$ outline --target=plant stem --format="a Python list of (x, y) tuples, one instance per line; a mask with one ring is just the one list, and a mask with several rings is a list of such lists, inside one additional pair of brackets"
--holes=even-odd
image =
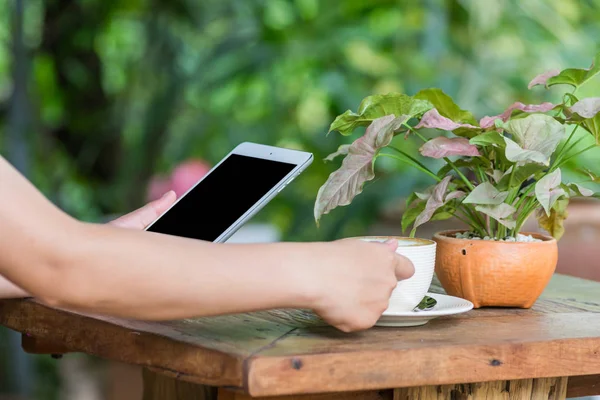
[[(471, 191), (475, 188), (472, 184), (466, 177), (456, 166), (453, 162), (446, 157), (443, 157), (444, 161), (449, 164), (452, 168), (459, 176)], [(410, 126), (406, 124), (403, 125), (412, 132), (418, 137), (425, 143), (428, 141), (426, 138), (413, 128)]]
[(554, 169), (561, 167), (563, 165), (579, 155), (592, 149), (598, 146), (594, 144), (589, 146), (582, 150), (581, 150), (570, 156), (565, 159), (561, 160), (559, 163), (555, 164)]
[(535, 184), (531, 184), (528, 188), (523, 194), (519, 200), (514, 207), (518, 210), (522, 203), (528, 200), (528, 196), (535, 188)]
[(407, 160), (404, 158), (399, 157), (392, 154), (386, 153), (379, 153), (376, 157), (383, 156), (389, 157), (408, 164), (414, 167), (424, 173), (428, 175), (434, 179), (439, 183), (442, 179), (438, 177), (438, 176), (428, 169), (412, 162), (412, 160)]
[(558, 152), (557, 159), (556, 157), (555, 164), (567, 153), (563, 153), (563, 152), (570, 142), (578, 128), (579, 128), (580, 124), (577, 124), (567, 139), (567, 140), (561, 147)]
[(467, 186), (471, 192), (472, 191), (473, 191), (475, 187), (473, 185), (466, 177), (456, 166), (453, 162), (446, 157), (443, 157), (444, 161), (448, 163), (452, 168), (459, 176)]
[[(415, 158), (411, 156), (407, 153), (397, 148), (392, 146), (387, 147), (397, 152), (403, 156), (409, 159), (419, 166), (424, 170), (428, 171), (427, 173), (430, 175), (435, 175), (437, 178), (437, 175), (423, 164)], [(438, 181), (441, 181), (442, 179), (438, 177)]]

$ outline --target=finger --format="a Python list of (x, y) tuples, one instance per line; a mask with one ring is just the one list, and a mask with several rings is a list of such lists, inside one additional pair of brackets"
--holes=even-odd
[(383, 243), (385, 244), (385, 245), (395, 252), (397, 249), (399, 245), (398, 240), (392, 239), (390, 239)]
[(395, 274), (398, 280), (404, 280), (409, 278), (413, 276), (415, 272), (415, 269), (413, 264), (409, 259), (405, 257), (400, 255), (396, 255), (396, 259), (397, 261), (395, 267)]
[(173, 204), (176, 199), (176, 195), (172, 190), (166, 193), (159, 199), (149, 203), (141, 208), (123, 216), (111, 222), (112, 225), (118, 226), (123, 228), (138, 229), (144, 229), (157, 218)]

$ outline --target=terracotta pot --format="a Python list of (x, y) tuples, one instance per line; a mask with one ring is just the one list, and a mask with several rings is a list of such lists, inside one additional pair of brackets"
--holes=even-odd
[(557, 241), (551, 237), (538, 233), (526, 233), (544, 241), (525, 243), (485, 241), (481, 240), (459, 239), (449, 236), (462, 231), (457, 230), (437, 233), (433, 238), (437, 243), (437, 251), (435, 272), (443, 287), (449, 295), (460, 297), (471, 301), (476, 309), (487, 306), (529, 308), (533, 305), (546, 287), (556, 268), (558, 257)]

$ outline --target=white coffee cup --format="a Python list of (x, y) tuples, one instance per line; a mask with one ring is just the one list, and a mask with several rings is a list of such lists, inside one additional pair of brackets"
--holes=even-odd
[(398, 240), (398, 246), (396, 253), (408, 258), (414, 264), (415, 274), (410, 278), (405, 280), (399, 281), (390, 298), (388, 311), (393, 311), (400, 312), (413, 310), (422, 300), (429, 290), (433, 277), (435, 267), (436, 249), (436, 242), (426, 239), (389, 236), (373, 236), (369, 237), (359, 237), (360, 240), (372, 242), (385, 242), (389, 240)]

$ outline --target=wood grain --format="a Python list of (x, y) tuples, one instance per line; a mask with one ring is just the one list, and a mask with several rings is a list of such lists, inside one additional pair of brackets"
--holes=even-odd
[(143, 373), (144, 391), (143, 400), (217, 400), (217, 389), (212, 387), (191, 383), (174, 379), (145, 369)]
[[(0, 323), (44, 342), (122, 362), (140, 365), (180, 380), (236, 389), (242, 393), (258, 396), (276, 396), (305, 393), (355, 392), (369, 390), (520, 379), (600, 374), (600, 283), (557, 275), (532, 309), (481, 309), (455, 316), (436, 319), (424, 326), (411, 328), (377, 328), (354, 334), (344, 334), (327, 326), (311, 312), (298, 310), (278, 310), (248, 314), (165, 322), (145, 322), (79, 314), (53, 309), (30, 300), (0, 300)], [(433, 286), (432, 291), (440, 292), (441, 288)], [(596, 384), (587, 379), (581, 384)]]
[(573, 398), (591, 396), (596, 396), (600, 395), (600, 375), (585, 375), (583, 376), (576, 376), (569, 378), (567, 389), (567, 398)]
[(235, 392), (224, 389), (219, 389), (218, 394), (218, 400), (393, 400), (393, 390), (366, 391), (360, 392), (327, 393), (315, 394), (305, 394), (269, 397), (252, 397), (243, 393)]
[(567, 378), (543, 378), (538, 379), (503, 381), (496, 381), (492, 382), (435, 386), (428, 386), (413, 388), (398, 389), (394, 391), (393, 400), (454, 400), (458, 399), (463, 400), (469, 400), (474, 399), (478, 400), (507, 399), (524, 400), (528, 399), (545, 400), (564, 400), (566, 396)]

